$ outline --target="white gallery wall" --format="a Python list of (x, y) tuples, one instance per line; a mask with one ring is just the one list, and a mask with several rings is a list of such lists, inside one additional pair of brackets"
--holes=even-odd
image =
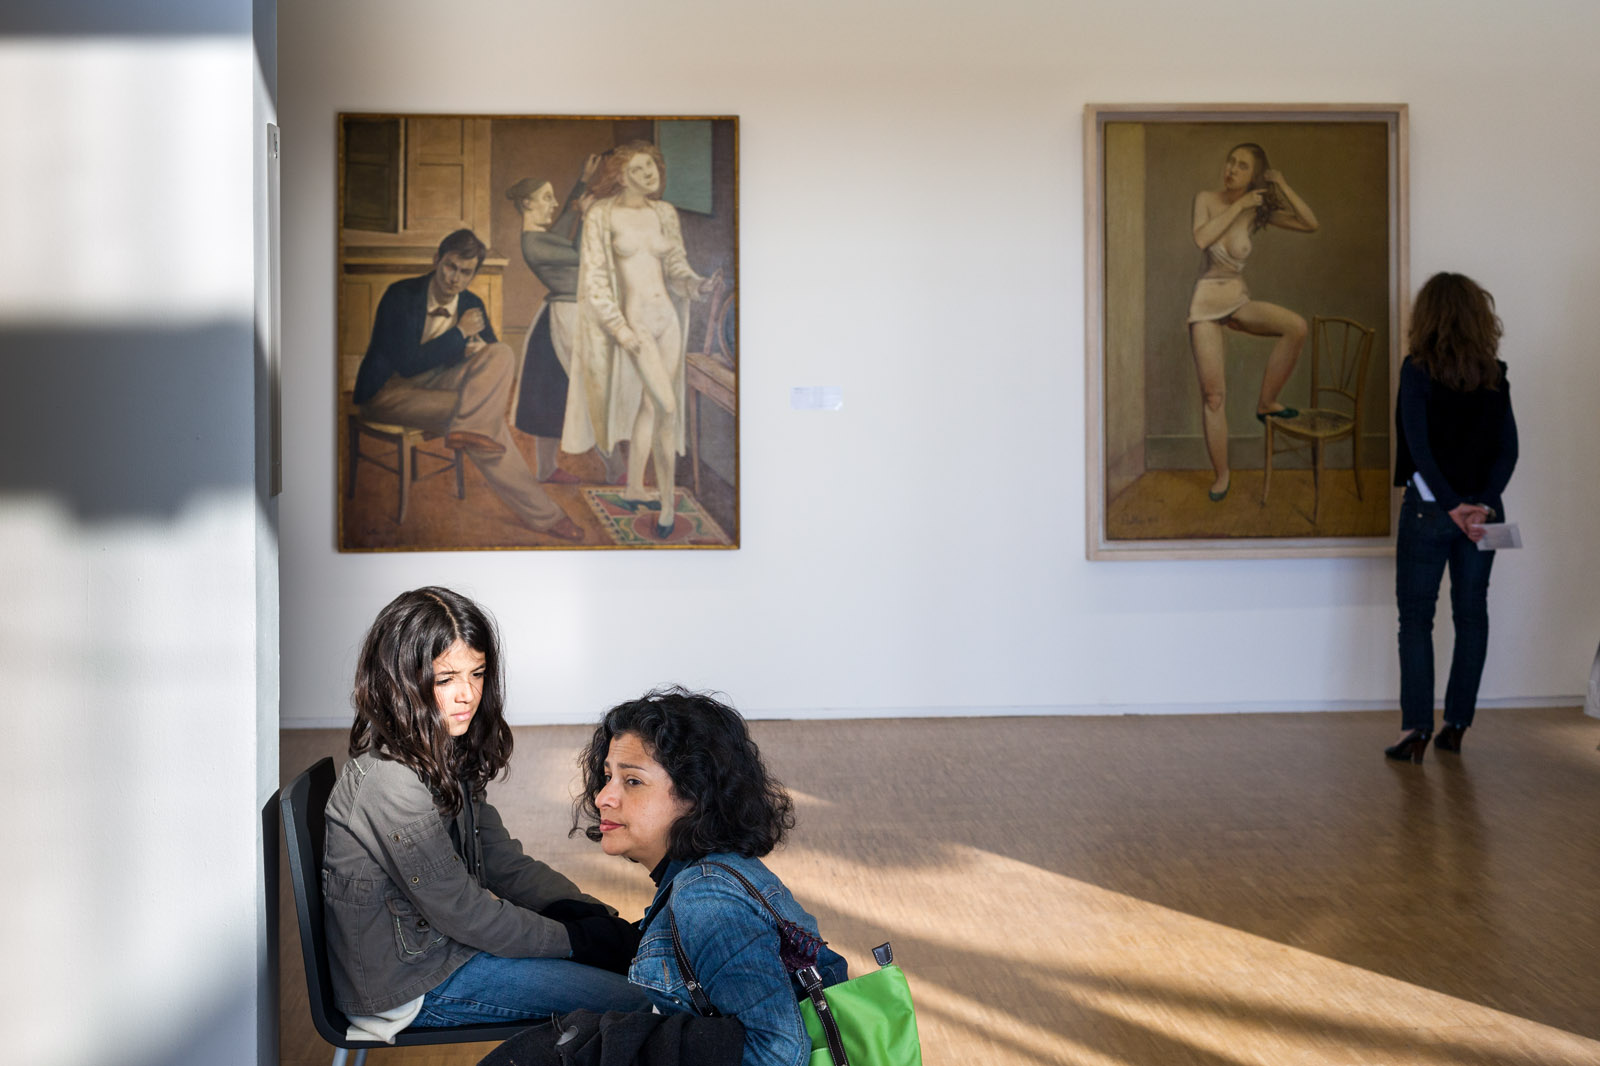
[[(1600, 212), (1593, 204), (1600, 140), (1589, 117), (1600, 98), (1600, 7), (1572, 2), (1246, 2), (1204, 15), (1187, 0), (753, 3), (713, 0), (580, 6), (461, 0), (438, 28), (437, 5), (409, 0), (285, 0), (279, 5), (283, 168), (285, 490), (281, 513), (283, 724), (344, 724), (355, 647), (372, 615), (400, 589), (438, 582), (483, 599), (504, 629), (514, 722), (587, 721), (607, 705), (665, 680), (721, 689), (753, 717), (1386, 707), (1398, 700), (1392, 558), (1089, 564), (1085, 559), (1083, 106), (1089, 102), (1401, 102), (1411, 106), (1411, 282), (1443, 268), (1471, 273), (1497, 296), (1522, 437), (1521, 464), (1506, 499), (1529, 547), (1498, 559), (1491, 599), (1494, 632), (1482, 693), (1489, 704), (1580, 703), (1600, 630), (1600, 570), (1592, 559), (1600, 492), (1595, 340), (1600, 333)], [(740, 116), (742, 549), (732, 552), (527, 551), (341, 555), (335, 551), (335, 116), (340, 110), (517, 114), (734, 114)], [(788, 390), (803, 384), (841, 387), (843, 411), (793, 412)]]
[(264, 125), (272, 117), (272, 0), (21, 1), (0, 11), (0, 287), (0, 605), (4, 774), (0, 776), (0, 909), (10, 917), (0, 989), (0, 1061), (31, 1066), (195, 1066), (277, 1060), (276, 832), (262, 814), (278, 786), (276, 529), (264, 471), (262, 334)]

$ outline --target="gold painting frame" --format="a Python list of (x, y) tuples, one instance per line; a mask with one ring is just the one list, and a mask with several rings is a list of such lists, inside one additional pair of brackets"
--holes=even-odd
[[(337, 120), (335, 412), (338, 551), (546, 549), (736, 549), (740, 546), (738, 117), (732, 116), (616, 116), (339, 113)], [(435, 281), (464, 229), (487, 247), (464, 289), (441, 303)], [(644, 320), (637, 310), (657, 285), (667, 313)], [(627, 159), (654, 173), (654, 185), (632, 187)], [(651, 445), (632, 449), (640, 433)], [(648, 264), (633, 249), (647, 246)]]
[[(1202, 104), (1174, 105), (1092, 104), (1085, 107), (1087, 555), (1092, 560), (1247, 558), (1383, 555), (1393, 551), (1395, 504), (1389, 484), (1393, 445), (1393, 402), (1408, 308), (1408, 117), (1406, 104)], [(1328, 333), (1317, 351), (1334, 354), (1346, 338), (1332, 336), (1340, 319), (1359, 324), (1350, 335), (1371, 345), (1358, 423), (1347, 439), (1323, 445), (1320, 478), (1316, 451), (1288, 430), (1317, 424), (1315, 411), (1341, 409), (1342, 398), (1323, 391), (1309, 400), (1315, 333)], [(1235, 213), (1231, 256), (1221, 240), (1201, 249), (1202, 219), (1231, 197), (1223, 167), (1240, 147), (1250, 161), (1270, 156), (1273, 195), (1259, 223)], [(1304, 415), (1263, 415), (1269, 366), (1293, 366), (1274, 401)], [(1202, 297), (1200, 279), (1238, 294), (1223, 304)], [(1287, 196), (1316, 216), (1308, 227)], [(1289, 361), (1295, 336), (1303, 336), (1297, 360)]]

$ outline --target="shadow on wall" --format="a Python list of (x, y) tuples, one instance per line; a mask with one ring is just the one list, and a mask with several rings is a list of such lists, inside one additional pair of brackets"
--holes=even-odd
[(0, 406), (0, 495), (46, 495), (67, 504), (79, 520), (94, 521), (126, 516), (169, 518), (181, 511), (190, 497), (218, 489), (254, 486), (254, 431), (240, 433), (239, 412), (251, 410), (255, 369), (236, 354), (254, 347), (252, 323), (226, 321), (178, 329), (124, 326), (89, 329), (33, 328), (0, 332), (0, 374), (6, 382)]
[(113, 4), (100, 0), (52, 0), (48, 3), (12, 3), (0, 8), (0, 34), (19, 36), (47, 35), (69, 37), (88, 34), (158, 36), (249, 34), (251, 30), (249, 7), (237, 4), (220, 4), (212, 0), (120, 0)]

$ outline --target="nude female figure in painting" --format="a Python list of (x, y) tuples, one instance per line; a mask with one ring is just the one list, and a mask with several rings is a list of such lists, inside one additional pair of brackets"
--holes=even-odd
[(1266, 360), (1256, 405), (1256, 419), (1295, 417), (1299, 412), (1277, 401), (1295, 365), (1307, 333), (1306, 319), (1282, 306), (1250, 297), (1241, 273), (1252, 248), (1252, 235), (1269, 226), (1305, 233), (1317, 231), (1319, 223), (1309, 206), (1268, 163), (1265, 151), (1255, 143), (1242, 143), (1229, 150), (1223, 170), (1221, 188), (1203, 190), (1194, 198), (1193, 239), (1205, 254), (1206, 268), (1196, 283), (1187, 322), (1202, 398), (1202, 427), (1208, 455), (1215, 472), (1208, 498), (1219, 503), (1229, 491), (1228, 426), (1225, 408), (1224, 328), (1277, 339)]
[[(614, 449), (619, 440), (630, 440), (624, 501), (642, 503), (659, 497), (658, 538), (670, 537), (675, 521), (675, 463), (685, 449), (685, 358), (690, 300), (704, 299), (720, 281), (720, 271), (706, 279), (689, 266), (675, 207), (661, 199), (665, 163), (657, 146), (641, 141), (620, 146), (609, 155), (592, 190), (597, 198), (585, 217), (578, 282), (580, 325), (577, 340), (577, 360), (583, 364), (593, 430), (602, 453)], [(656, 494), (645, 489), (646, 460), (653, 460)]]

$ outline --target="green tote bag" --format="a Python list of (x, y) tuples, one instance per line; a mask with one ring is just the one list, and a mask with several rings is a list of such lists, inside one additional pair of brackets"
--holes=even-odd
[[(909, 987), (903, 971), (893, 963), (891, 947), (887, 943), (873, 950), (881, 968), (825, 989), (818, 983), (814, 989), (801, 977), (808, 998), (800, 1000), (800, 1011), (813, 1047), (808, 1066), (921, 1066), (920, 1041)], [(833, 1020), (836, 1034), (831, 1034), (819, 1014), (817, 1003), (819, 996)], [(835, 1036), (843, 1052), (842, 1058), (833, 1051)]]

